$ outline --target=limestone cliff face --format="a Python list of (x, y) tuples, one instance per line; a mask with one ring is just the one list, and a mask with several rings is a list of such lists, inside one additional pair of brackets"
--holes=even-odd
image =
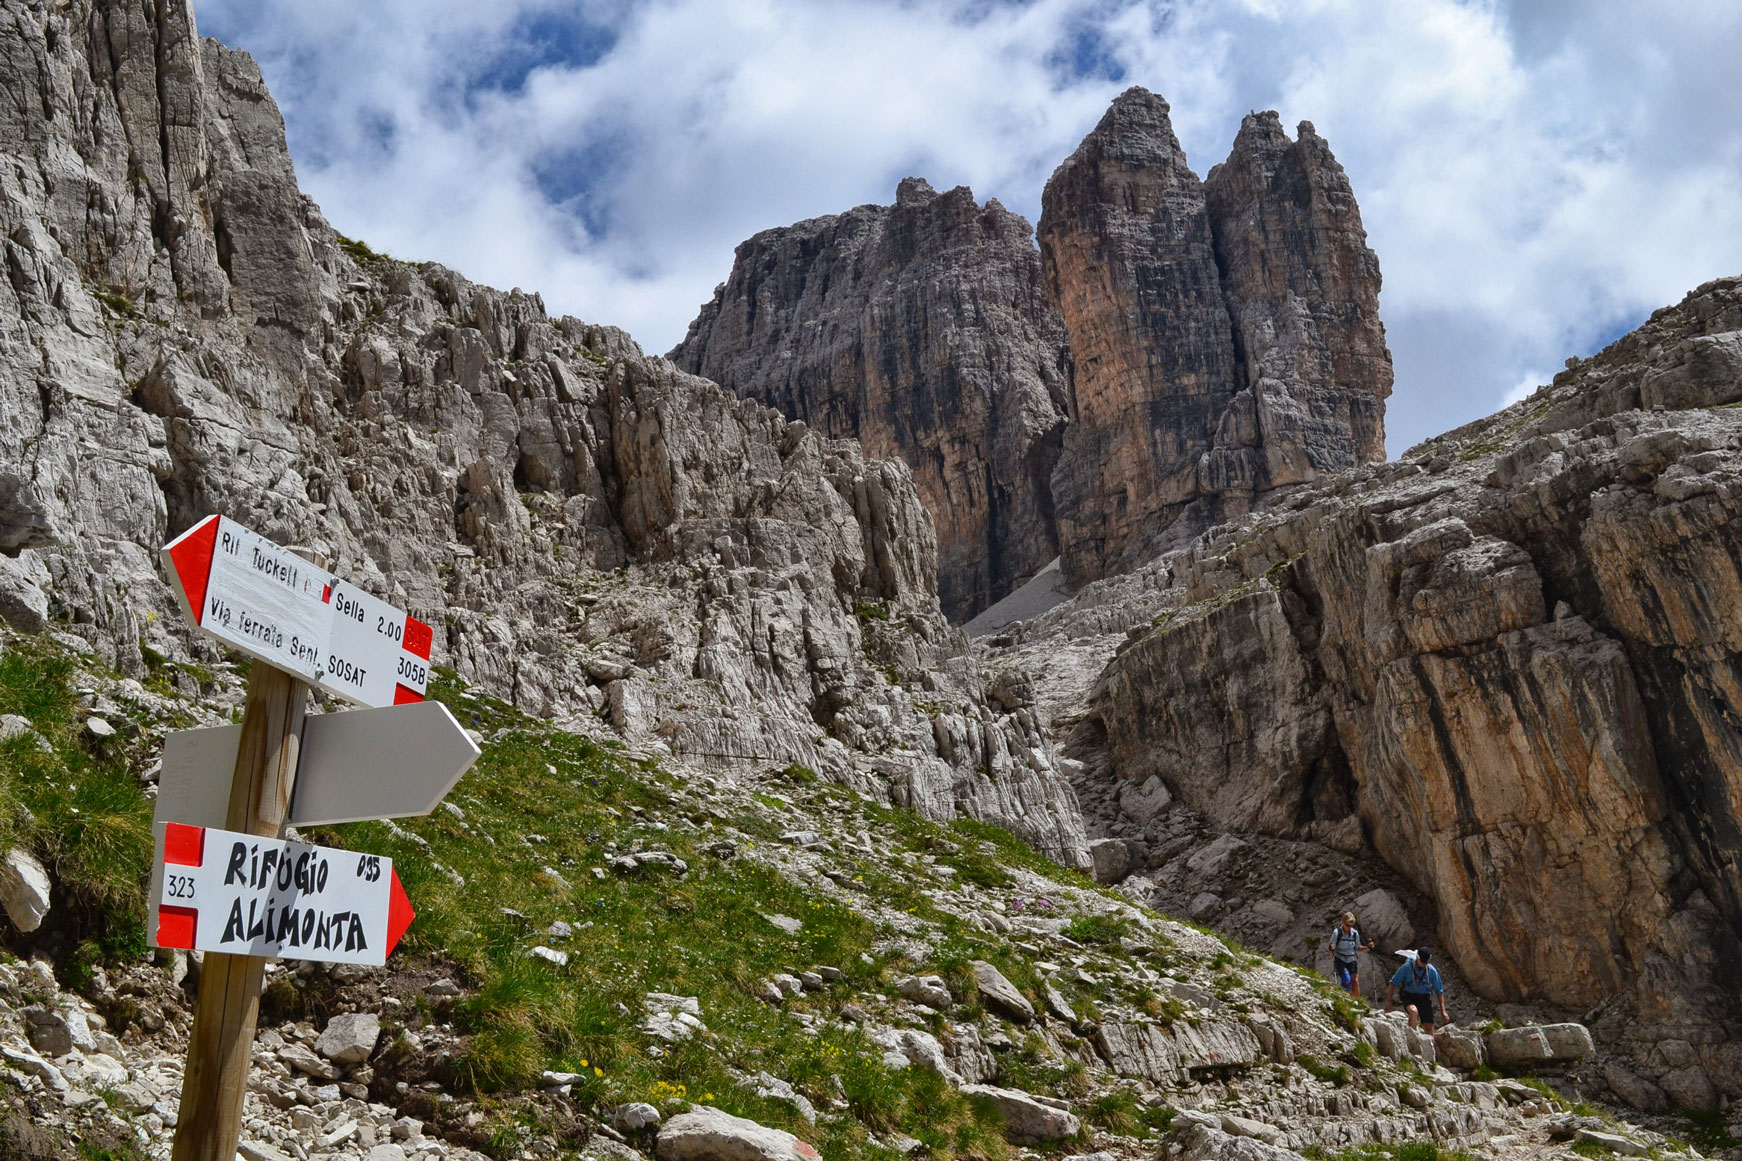
[(1290, 143), (1271, 113), (1247, 117), (1228, 161), (1200, 184), (1172, 131), (1167, 102), (1139, 87), (1120, 95), (1098, 126), (1047, 182), (1039, 232), (1048, 288), (1065, 320), (1074, 362), (1071, 421), (1053, 484), (1064, 570), (1074, 585), (1129, 568), (1219, 520), (1242, 514), (1269, 491), (1383, 457), (1383, 401), (1391, 386), (1391, 369), (1377, 312), (1379, 277), (1346, 177), (1310, 124)]
[[(1742, 611), (1742, 414), (1728, 406), (1742, 399), (1742, 279), (1710, 284), (1513, 408), (1424, 445), (1396, 464), (1362, 469), (1304, 488), (1275, 510), (1217, 531), (1172, 563), (1177, 598), (1108, 665), (1094, 703), (1122, 778), (1160, 777), (1175, 795), (1227, 826), (1301, 836), (1332, 833), (1352, 810), (1373, 847), (1435, 902), (1442, 940), (1473, 985), (1491, 997), (1604, 1008), (1605, 1035), (1650, 1041), (1702, 1028), (1704, 1073), (1659, 1080), (1695, 1102), (1716, 1102), (1725, 1019), (1738, 1017), (1731, 969), (1742, 949), (1742, 728), (1735, 717)], [(1699, 1066), (1664, 1057), (1663, 1073)]]
[(965, 620), (1027, 579), (1057, 554), (1049, 486), (1063, 424), (1067, 366), (1062, 324), (1043, 296), (1029, 223), (992, 200), (979, 207), (965, 186), (940, 194), (919, 178), (902, 181), (893, 206), (870, 206), (761, 233), (739, 246), (731, 273), (670, 355), (680, 365), (836, 438), (858, 438), (869, 455), (905, 459), (938, 532), (940, 594), (952, 619)]
[(1272, 113), (1248, 116), (1226, 161), (1202, 184), (1185, 160), (1163, 99), (1137, 87), (1122, 95), (1045, 187), (1038, 262), (1026, 222), (991, 202), (980, 208), (965, 187), (940, 195), (916, 178), (901, 183), (895, 206), (870, 206), (761, 233), (739, 247), (733, 269), (671, 356), (681, 365), (835, 436), (859, 437), (869, 453), (906, 459), (939, 533), (941, 594), (952, 618), (970, 618), (1060, 554), (1069, 585), (1128, 570), (1220, 520), (1245, 513), (1272, 492), (1383, 457), (1383, 405), (1393, 378), (1377, 307), (1380, 279), (1346, 175), (1308, 123), (1291, 142)]
[[(1066, 323), (1074, 363), (1071, 420), (1053, 487), (1065, 572), (1074, 583), (1115, 571), (1151, 530), (1168, 525), (1203, 495), (1198, 470), (1237, 387), (1238, 369), (1203, 190), (1171, 128), (1166, 101), (1135, 87), (1116, 100), (1103, 119), (1046, 184), (1038, 233), (1048, 287)], [(1220, 513), (1213, 501), (1199, 506), (1207, 523)]]
[(1081, 822), (1041, 724), (991, 704), (936, 602), (937, 540), (906, 465), (875, 459), (643, 353), (620, 331), (547, 316), (537, 296), (484, 289), (439, 266), (385, 260), (338, 236), (296, 187), (278, 112), (249, 57), (198, 39), (187, 5), (78, 0), (52, 8), (12, 7), (0, 22), (0, 212), (8, 276), (0, 282), (0, 614), (19, 627), (70, 634), (127, 673), (145, 672), (143, 649), (216, 661), (216, 649), (187, 632), (156, 566), (156, 547), (206, 513), (220, 511), (282, 542), (321, 545), (338, 570), (438, 627), (436, 660), (494, 693), (583, 731), (609, 731), (692, 767), (799, 763), (940, 818), (959, 812), (1009, 826), (1068, 863), (1085, 863)]
[(1289, 141), (1274, 111), (1246, 116), (1226, 162), (1212, 169), (1203, 184), (1220, 277), (1244, 374), (1232, 410), (1240, 415), (1241, 437), (1256, 453), (1250, 467), (1259, 491), (1304, 482), (1325, 474), (1384, 459), (1383, 405), (1394, 378), (1377, 305), (1381, 281), (1377, 258), (1366, 245), (1359, 210), (1345, 173), (1309, 121), (1300, 123), (1297, 140)]

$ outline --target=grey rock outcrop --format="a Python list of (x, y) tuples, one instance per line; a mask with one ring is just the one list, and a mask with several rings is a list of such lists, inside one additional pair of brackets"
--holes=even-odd
[(871, 456), (904, 458), (938, 532), (938, 584), (945, 612), (964, 621), (1026, 580), (1057, 554), (1049, 486), (1064, 421), (1067, 363), (1063, 324), (1040, 290), (1040, 266), (1027, 221), (991, 200), (980, 207), (965, 186), (939, 194), (920, 178), (901, 181), (893, 206), (870, 206), (762, 232), (739, 246), (731, 273), (669, 356), (680, 365), (836, 438), (857, 438)]
[[(435, 661), (528, 711), (668, 751), (692, 765), (797, 764), (940, 819), (961, 813), (1011, 826), (1056, 857), (1086, 867), (1086, 840), (1042, 723), (991, 704), (937, 603), (937, 539), (905, 464), (874, 459), (642, 353), (621, 331), (547, 316), (537, 295), (480, 288), (444, 267), (387, 260), (338, 235), (297, 188), (278, 112), (249, 56), (198, 38), (185, 2), (149, 21), (131, 4), (81, 0), (55, 10), (23, 7), (0, 21), (0, 137), (10, 154), (0, 184), (9, 278), (0, 281), (0, 608), (26, 628), (52, 603), (103, 660), (142, 676), (142, 644), (170, 657), (215, 660), (216, 651), (187, 632), (156, 566), (156, 548), (206, 513), (220, 511), (280, 542), (321, 546), (337, 571), (438, 627)], [(632, 666), (613, 678), (592, 677), (594, 653)]]
[(997, 1011), (1020, 1024), (1029, 1024), (1034, 1020), (1035, 1014), (1032, 1005), (996, 966), (981, 960), (973, 960), (970, 966), (980, 996)]
[(1603, 1003), (1597, 1036), (1648, 1043), (1665, 1028), (1700, 1024), (1709, 1033), (1684, 1067), (1723, 1070), (1724, 1015), (1735, 1003), (1719, 981), (1742, 949), (1742, 883), (1733, 854), (1742, 844), (1742, 736), (1729, 710), (1742, 588), (1742, 419), (1730, 405), (1742, 397), (1742, 279), (1711, 283), (1514, 407), (1415, 449), (1401, 461), (1310, 485), (1269, 512), (1213, 532), (1169, 560), (1169, 605), (1137, 628), (1104, 673), (1095, 704), (1119, 776), (1137, 782), (1158, 775), (1181, 801), (1226, 826), (1305, 838), (1357, 821), (1375, 849), (1435, 904), (1440, 939), (1475, 990), (1498, 1000), (1537, 999), (1580, 1010)]
[(1345, 175), (1308, 123), (1290, 143), (1272, 113), (1247, 117), (1228, 160), (1200, 184), (1172, 130), (1167, 102), (1142, 88), (1127, 90), (1047, 184), (1038, 234), (1048, 290), (1065, 320), (1073, 361), (1070, 419), (1053, 486), (1064, 572), (1072, 585), (1127, 570), (1206, 527), (1250, 510), (1260, 496), (1383, 456), (1383, 401), (1391, 387), (1391, 369), (1377, 312), (1379, 273)]
[(341, 1065), (357, 1064), (367, 1060), (374, 1049), (382, 1028), (377, 1014), (366, 1012), (350, 1012), (333, 1017), (314, 1044), (315, 1052)]
[(733, 1116), (710, 1106), (700, 1106), (665, 1121), (659, 1128), (656, 1149), (659, 1161), (818, 1161), (820, 1155), (814, 1147), (785, 1131), (764, 1126), (748, 1119)]
[[(46, 869), (34, 855), (22, 848), (14, 847), (0, 861), (0, 902), (12, 924), (21, 932), (35, 932), (50, 909), (52, 884)], [(26, 721), (24, 731), (28, 732), (29, 728)]]
[(1220, 276), (1244, 376), (1230, 406), (1250, 453), (1235, 452), (1219, 430), (1216, 458), (1249, 455), (1236, 474), (1251, 474), (1260, 492), (1385, 459), (1382, 411), (1394, 377), (1377, 304), (1381, 281), (1377, 258), (1366, 243), (1359, 210), (1346, 175), (1310, 122), (1301, 122), (1296, 140), (1290, 142), (1275, 112), (1260, 112), (1245, 117), (1226, 161), (1210, 170), (1203, 187)]
[(1003, 1119), (1005, 1132), (1014, 1142), (1039, 1143), (1064, 1140), (1076, 1135), (1081, 1129), (1081, 1121), (1066, 1109), (1055, 1107), (1019, 1090), (986, 1085), (969, 1084), (961, 1087), (962, 1095), (990, 1100), (996, 1107)]

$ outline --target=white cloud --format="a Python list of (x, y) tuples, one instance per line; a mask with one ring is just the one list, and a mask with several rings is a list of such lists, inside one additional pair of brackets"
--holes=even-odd
[(1552, 379), (1552, 373), (1538, 372), (1528, 372), (1500, 399), (1500, 407), (1508, 407), (1527, 398)]
[(483, 281), (540, 290), (551, 309), (625, 326), (653, 351), (669, 348), (730, 265), (732, 247), (755, 230), (891, 197), (896, 179), (917, 172), (941, 188), (962, 182), (1034, 218), (1045, 179), (1126, 83), (1141, 83), (1170, 98), (1179, 135), (1200, 174), (1223, 155), (1244, 112), (1269, 107), (1316, 124), (1349, 172), (1386, 279), (1382, 304), (1399, 376), (1388, 419), (1393, 450), (1500, 406), (1536, 369), (1591, 350), (1702, 280), (1742, 268), (1742, 97), (1729, 78), (1742, 44), (1742, 10), (1715, 0), (1674, 5), (1462, 0), (963, 0), (827, 0), (502, 2), (209, 0), (199, 8), (203, 29), (254, 52), (284, 109), (302, 181), (339, 229), (405, 256), (440, 259)]

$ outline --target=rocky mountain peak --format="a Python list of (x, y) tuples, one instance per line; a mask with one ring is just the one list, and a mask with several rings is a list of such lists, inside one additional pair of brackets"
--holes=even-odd
[(1127, 569), (1222, 519), (1248, 512), (1270, 491), (1383, 457), (1383, 400), (1391, 388), (1391, 368), (1377, 309), (1379, 276), (1346, 175), (1310, 125), (1291, 143), (1274, 111), (1247, 116), (1228, 160), (1200, 184), (1172, 130), (1165, 100), (1136, 87), (1124, 93), (1047, 184), (1039, 233), (1049, 290), (1065, 320), (1074, 359), (1072, 423), (1053, 483), (1064, 569), (1073, 585)]
[(1170, 164), (1185, 168), (1185, 154), (1172, 128), (1169, 103), (1162, 97), (1141, 86), (1131, 86), (1116, 98), (1093, 130), (1059, 169), (1063, 171), (1090, 159), (1106, 160), (1147, 167)]
[(1377, 305), (1381, 280), (1377, 257), (1367, 246), (1359, 212), (1347, 175), (1309, 122), (1302, 122), (1297, 140), (1290, 142), (1274, 110), (1246, 116), (1227, 161), (1211, 170), (1204, 187), (1227, 304), (1244, 373), (1240, 406), (1256, 416), (1257, 484), (1262, 489), (1287, 486), (1384, 458), (1383, 404), (1394, 378)]
[(953, 619), (971, 617), (1033, 575), (1057, 553), (1070, 587), (1130, 568), (1209, 526), (1258, 506), (1270, 492), (1383, 457), (1383, 403), (1393, 379), (1377, 307), (1380, 278), (1346, 174), (1308, 122), (1291, 142), (1274, 111), (1246, 117), (1229, 158), (1205, 184), (1190, 167), (1163, 97), (1136, 85), (1123, 93), (1045, 185), (1037, 261), (1027, 221), (990, 199), (982, 207), (964, 186), (941, 194), (918, 176), (901, 181), (892, 207), (869, 206), (759, 234), (739, 248), (732, 273), (671, 355), (682, 366), (832, 434), (907, 460), (938, 531), (942, 604)]
[(896, 205), (902, 207), (923, 206), (928, 204), (937, 197), (937, 191), (922, 177), (911, 176), (901, 180), (897, 187)]
[(955, 620), (965, 619), (1009, 592), (1057, 555), (1049, 483), (1063, 425), (1067, 365), (1063, 324), (1043, 294), (1030, 223), (991, 200), (980, 206), (967, 186), (940, 193), (921, 177), (902, 180), (892, 206), (869, 205), (758, 234), (737, 248), (733, 270), (669, 356), (681, 366), (838, 438), (857, 438), (871, 454), (904, 458), (938, 531), (938, 584), (944, 610)]

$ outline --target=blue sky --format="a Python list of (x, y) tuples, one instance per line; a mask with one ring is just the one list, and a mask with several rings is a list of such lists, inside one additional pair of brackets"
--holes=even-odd
[(1387, 418), (1392, 451), (1496, 409), (1710, 277), (1742, 272), (1742, 88), (1732, 82), (1742, 51), (1742, 6), (1720, 0), (1659, 4), (1458, 0), (674, 0), (373, 0), (205, 0), (196, 7), (201, 31), (254, 54), (283, 110), (300, 181), (339, 230), (403, 257), (441, 260), (479, 281), (540, 291), (551, 311), (626, 327), (649, 351), (668, 350), (729, 268), (734, 245), (757, 230), (891, 198), (898, 179), (916, 173), (941, 189), (963, 183), (1034, 220), (1045, 180), (1124, 86), (1141, 83), (1170, 99), (1177, 132), (1200, 176), (1225, 155), (1244, 112), (1276, 107), (1287, 125), (1311, 119), (1348, 170), (1386, 280), (1381, 303), (1398, 375)]

